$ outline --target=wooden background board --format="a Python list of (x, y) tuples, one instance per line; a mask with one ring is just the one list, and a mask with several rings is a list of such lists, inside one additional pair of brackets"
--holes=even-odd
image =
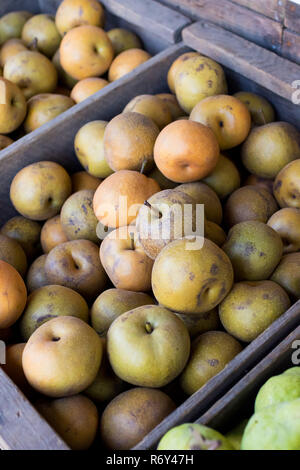
[(69, 448), (38, 413), (14, 384), (7, 376), (0, 367), (0, 449), (5, 450), (13, 449), (16, 450), (68, 450)]
[(300, 5), (291, 0), (177, 0), (159, 0), (159, 1), (180, 11), (194, 19), (209, 21), (235, 33), (257, 44), (273, 51), (280, 55), (296, 62), (300, 64), (300, 52), (299, 48), (300, 34)]
[(189, 398), (169, 416), (165, 419), (140, 442), (134, 449), (139, 450), (143, 450), (156, 447), (158, 442), (165, 433), (173, 427), (183, 423), (193, 421), (202, 414), (219, 399), (239, 380), (251, 369), (287, 335), (295, 328), (299, 325), (300, 317), (300, 300), (285, 313), (280, 317), (267, 329), (230, 362), (223, 370)]
[(248, 418), (252, 414), (255, 397), (259, 389), (270, 377), (281, 373), (288, 368), (295, 366), (291, 361), (292, 353), (296, 351), (292, 347), (293, 343), (300, 340), (300, 325), (276, 347), (228, 392), (219, 400), (205, 413), (196, 420), (196, 422), (204, 424), (222, 432), (226, 432), (230, 430), (244, 418)]

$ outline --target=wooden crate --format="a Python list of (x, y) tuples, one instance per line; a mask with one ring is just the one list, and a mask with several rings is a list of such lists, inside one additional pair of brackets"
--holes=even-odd
[(211, 22), (237, 34), (285, 57), (300, 64), (300, 5), (298, 0), (183, 0), (158, 0), (162, 3), (172, 7), (188, 15), (193, 19), (200, 19)]
[[(225, 433), (230, 430), (244, 418), (249, 418), (252, 414), (254, 410), (254, 400), (261, 386), (272, 376), (282, 373), (288, 368), (299, 365), (300, 354), (296, 352), (296, 347), (299, 352), (300, 344), (300, 326), (299, 326), (288, 336), (232, 388), (205, 413), (196, 420), (196, 422), (206, 425)], [(294, 353), (297, 364), (291, 360)]]
[[(41, 160), (49, 159), (62, 164), (71, 172), (79, 168), (73, 149), (73, 140), (78, 129), (88, 121), (96, 119), (108, 120), (120, 112), (131, 98), (141, 93), (155, 93), (167, 91), (166, 77), (169, 67), (176, 58), (189, 49), (184, 43), (179, 43), (160, 53), (127, 76), (112, 84), (90, 98), (47, 124), (41, 129), (25, 137), (21, 145), (15, 144), (3, 151), (0, 157), (0, 170), (2, 177), (0, 192), (1, 209), (0, 214), (0, 223), (5, 222), (14, 212), (8, 196), (11, 179), (25, 165)], [(276, 109), (278, 118), (295, 123), (300, 109), (289, 100), (289, 93), (293, 90), (289, 82), (289, 73), (286, 77), (283, 72), (289, 70), (291, 75), (299, 72), (300, 68), (281, 58), (246, 41), (242, 45), (244, 52), (244, 59), (240, 58), (236, 64), (230, 59), (239, 46), (242, 39), (228, 32), (220, 38), (220, 30), (213, 25), (192, 25), (184, 31), (185, 41), (197, 49), (219, 60), (225, 67), (232, 91), (248, 89), (264, 95), (271, 100)], [(191, 397), (154, 430), (137, 448), (142, 449), (152, 447), (165, 431), (180, 422), (196, 418), (200, 413), (204, 412), (285, 336), (299, 323), (300, 303), (299, 301), (252, 343), (243, 350), (225, 369)], [(0, 447), (16, 449), (54, 449), (66, 447), (59, 437), (54, 433), (2, 371), (0, 371)], [(196, 28), (199, 28), (199, 43), (195, 41)], [(260, 55), (263, 51), (264, 62), (260, 62)], [(207, 39), (201, 37), (202, 27)], [(249, 62), (249, 71), (244, 67)]]

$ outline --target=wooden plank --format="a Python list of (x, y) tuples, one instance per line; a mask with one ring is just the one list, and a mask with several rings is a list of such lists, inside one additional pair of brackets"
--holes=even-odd
[(294, 32), (287, 29), (285, 29), (283, 33), (283, 41), (282, 45), (281, 54), (285, 57), (299, 64), (300, 64), (300, 34), (298, 34)]
[(0, 448), (3, 450), (68, 450), (69, 448), (38, 413), (0, 367)]
[(40, 11), (39, 0), (12, 0), (14, 1), (8, 0), (1, 0), (0, 5), (0, 16), (2, 16), (7, 13), (11, 11), (16, 11), (25, 10), (30, 11), (34, 13), (38, 13)]
[(212, 58), (229, 68), (254, 81), (267, 88), (278, 95), (290, 101), (294, 90), (292, 86), (292, 82), (300, 78), (300, 66), (278, 56), (274, 53), (258, 46), (255, 44), (210, 23), (198, 22), (184, 29), (183, 34), (184, 42), (191, 47)]
[(232, 0), (232, 2), (255, 11), (275, 20), (279, 22), (283, 22), (285, 10), (285, 0)]
[(101, 3), (112, 13), (125, 19), (131, 23), (146, 27), (148, 31), (168, 40), (171, 44), (179, 41), (182, 29), (190, 23), (190, 21), (186, 16), (167, 7), (153, 0), (144, 0), (141, 2), (134, 0), (101, 0)]
[(282, 30), (281, 24), (256, 12), (250, 10), (226, 0), (164, 0), (168, 5), (177, 7), (181, 11), (195, 19), (199, 19), (211, 22), (242, 36), (249, 40), (262, 46), (275, 51), (279, 51), (281, 46)]
[(299, 325), (300, 315), (300, 301), (299, 301), (280, 317), (266, 330), (239, 354), (218, 374), (200, 389), (190, 397), (179, 407), (144, 438), (134, 449), (137, 450), (143, 450), (151, 448), (155, 448), (161, 437), (171, 428), (182, 423), (192, 421), (204, 413), (214, 403), (221, 398), (226, 391), (240, 379), (264, 357), (280, 341), (295, 328)]
[(285, 25), (287, 28), (292, 30), (299, 34), (300, 34), (300, 2), (297, 0), (295, 1), (289, 0), (286, 1), (285, 18)]
[(196, 422), (209, 426), (222, 432), (225, 432), (233, 428), (243, 417), (251, 414), (252, 410), (251, 401), (253, 405), (255, 397), (259, 389), (271, 376), (279, 374), (288, 368), (295, 366), (291, 361), (292, 354), (295, 350), (292, 347), (294, 341), (300, 340), (300, 326), (299, 326), (260, 362), (228, 392), (209, 409), (208, 411), (198, 418)]

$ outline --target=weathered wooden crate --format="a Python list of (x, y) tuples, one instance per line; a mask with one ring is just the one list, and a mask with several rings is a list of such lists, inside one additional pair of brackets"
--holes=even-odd
[[(9, 188), (12, 177), (25, 165), (41, 160), (51, 160), (59, 162), (70, 171), (79, 169), (73, 148), (73, 140), (78, 129), (88, 121), (96, 119), (108, 120), (120, 112), (131, 98), (141, 93), (157, 93), (167, 91), (166, 77), (169, 67), (177, 57), (188, 50), (190, 46), (217, 60), (225, 67), (231, 91), (250, 90), (266, 96), (275, 106), (278, 118), (295, 123), (300, 115), (300, 107), (292, 103), (291, 97), (294, 90), (291, 84), (299, 75), (300, 67), (272, 53), (215, 26), (203, 22), (186, 28), (182, 34), (186, 43), (179, 43), (162, 52), (129, 74), (47, 124), (41, 129), (23, 138), (21, 146), (18, 142), (2, 152), (0, 156), (0, 170), (2, 177), (0, 191), (1, 210), (0, 215), (0, 223), (4, 222), (13, 215), (14, 211), (9, 201)], [(283, 338), (299, 324), (300, 312), (300, 301), (275, 322), (258, 338), (248, 346), (221, 372), (185, 402), (138, 445), (137, 450), (153, 447), (164, 432), (171, 427), (179, 423), (196, 418), (202, 414)], [(4, 449), (62, 449), (67, 447), (44, 421), (4, 373), (0, 369), (0, 446)]]
[(192, 19), (209, 21), (241, 36), (300, 64), (300, 4), (298, 0), (158, 0), (162, 3), (172, 7), (190, 16)]
[(231, 389), (206, 412), (195, 421), (226, 433), (230, 430), (244, 418), (249, 418), (253, 412), (253, 407), (255, 398), (261, 386), (272, 376), (282, 373), (288, 368), (300, 365), (300, 325), (289, 335)]

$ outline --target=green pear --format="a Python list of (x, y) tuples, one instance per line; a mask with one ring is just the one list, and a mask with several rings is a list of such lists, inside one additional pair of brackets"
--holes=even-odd
[(157, 450), (234, 450), (234, 449), (228, 440), (223, 435), (216, 431), (203, 425), (195, 423), (186, 423), (170, 429), (162, 438), (159, 443)]
[(256, 413), (250, 419), (243, 436), (241, 448), (243, 450), (300, 450), (300, 398), (294, 400), (267, 407)]
[[(278, 404), (282, 402), (292, 401), (296, 399), (300, 398), (300, 373), (291, 373), (289, 368), (285, 373), (275, 376), (271, 377), (260, 389), (257, 395), (255, 402), (255, 412), (259, 411), (266, 407)], [(292, 369), (298, 369), (300, 372), (300, 367), (296, 367)]]

